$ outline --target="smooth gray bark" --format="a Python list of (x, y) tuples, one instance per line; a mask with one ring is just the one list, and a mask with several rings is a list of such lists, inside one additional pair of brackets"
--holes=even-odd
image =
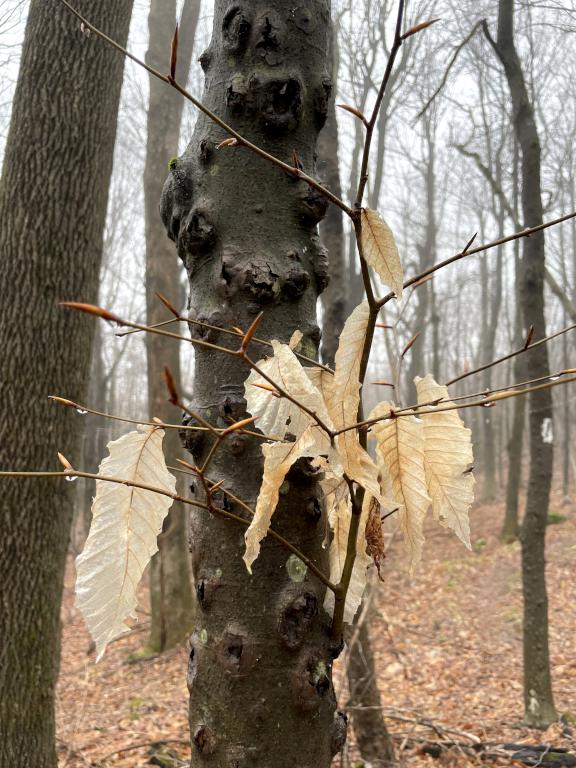
[[(336, 713), (330, 666), (339, 651), (330, 640), (329, 619), (322, 609), (324, 587), (308, 573), (302, 582), (287, 551), (268, 536), (250, 576), (243, 561), (244, 528), (199, 510), (192, 514), (191, 544), (199, 614), (191, 644), (188, 677), (194, 767), (232, 768), (259, 764), (274, 768), (327, 768), (345, 740), (346, 719)], [(226, 134), (201, 115), (187, 150), (173, 166), (163, 194), (162, 210), (165, 223), (187, 268), (190, 285), (190, 317), (216, 325), (248, 327), (261, 310), (264, 314), (257, 335), (287, 341), (297, 327), (304, 333), (301, 350), (315, 356), (320, 339), (316, 318), (316, 298), (326, 285), (327, 262), (316, 231), (327, 204), (307, 185), (241, 148), (216, 148)], [(204, 103), (252, 141), (290, 163), (294, 149), (305, 171), (313, 172), (317, 136), (327, 117), (331, 86), (327, 52), (330, 4), (325, 0), (295, 6), (280, 0), (247, 0), (234, 6), (216, 0), (212, 41), (200, 58), (206, 77)], [(272, 525), (326, 569), (323, 514), (318, 503), (318, 478), (307, 462), (301, 462), (288, 475)], [(249, 369), (236, 359), (211, 350), (196, 349), (193, 409), (219, 427), (246, 416), (243, 384)], [(235, 433), (215, 456), (209, 476), (254, 506), (262, 478), (261, 441)], [(213, 441), (203, 433), (189, 433), (187, 444), (196, 464), (203, 460)], [(223, 345), (231, 343), (225, 335), (192, 327), (191, 333)], [(240, 505), (227, 503), (217, 491), (215, 502), (245, 516)], [(261, 358), (268, 350), (251, 345), (252, 356)], [(195, 482), (191, 492), (202, 493)]]

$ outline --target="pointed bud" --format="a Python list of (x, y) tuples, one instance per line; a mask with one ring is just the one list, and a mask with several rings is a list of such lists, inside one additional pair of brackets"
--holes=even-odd
[(477, 231), (470, 239), (467, 243), (465, 247), (462, 252), (462, 255), (465, 255), (468, 251), (476, 239), (478, 234)]
[(179, 401), (178, 393), (175, 381), (171, 371), (169, 367), (165, 365), (163, 372), (164, 378), (169, 395), (169, 402), (175, 405), (178, 405)]
[(364, 114), (360, 110), (353, 106), (346, 104), (338, 104), (337, 106), (342, 109), (352, 114), (361, 120), (366, 127), (368, 124), (367, 120)]
[(179, 319), (180, 318), (180, 314), (176, 308), (163, 294), (159, 292), (155, 292), (155, 295), (174, 316)]
[(406, 40), (413, 35), (427, 28), (441, 20), (440, 18), (434, 19), (419, 23), (412, 27), (405, 33), (401, 37), (402, 40)]
[(65, 469), (67, 471), (71, 471), (74, 469), (69, 461), (62, 453), (59, 452), (57, 453), (58, 459)]
[(528, 332), (524, 345), (523, 350), (526, 350), (531, 344), (534, 335), (535, 329), (534, 325), (532, 324), (529, 329)]
[(263, 317), (264, 312), (260, 312), (246, 332), (242, 341), (241, 347), (241, 351), (244, 352), (250, 343), (255, 334), (258, 327)]
[(179, 28), (177, 23), (175, 29), (173, 36), (171, 44), (170, 69), (170, 77), (172, 81), (176, 81), (176, 72), (177, 60), (178, 46)]
[(243, 429), (248, 426), (254, 423), (256, 417), (251, 417), (246, 419), (236, 422), (229, 427), (222, 431), (221, 437), (225, 437), (233, 432)]
[(217, 145), (216, 148), (218, 150), (224, 147), (231, 146), (229, 147), (234, 147), (238, 145), (238, 140), (235, 138), (231, 137), (224, 140)]
[(276, 397), (280, 397), (280, 393), (273, 387), (266, 384), (254, 383), (250, 386), (253, 386), (269, 392), (274, 396)]
[(295, 149), (292, 149), (292, 163), (295, 169), (301, 171), (303, 170), (303, 166), (299, 159), (298, 155)]
[(93, 305), (85, 303), (65, 301), (66, 302), (60, 302), (60, 306), (76, 310), (95, 316), (99, 317), (107, 321), (116, 323), (119, 325), (125, 325), (124, 321), (114, 314), (103, 308)]
[(199, 474), (199, 472), (198, 468), (194, 465), (182, 459), (176, 458), (176, 462), (188, 469), (194, 472), (195, 474)]
[(76, 403), (70, 400), (56, 396), (48, 396), (48, 400), (49, 399), (61, 405), (72, 408), (76, 409), (80, 409), (80, 406)]
[(433, 279), (434, 275), (429, 275), (419, 280), (412, 285), (412, 289), (414, 290), (419, 287), (429, 282)]
[(401, 358), (403, 358), (412, 347), (420, 336), (421, 332), (417, 332), (408, 342), (405, 347), (401, 354)]

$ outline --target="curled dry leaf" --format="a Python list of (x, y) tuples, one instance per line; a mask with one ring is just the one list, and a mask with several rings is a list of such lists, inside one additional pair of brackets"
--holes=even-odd
[[(356, 307), (347, 320), (341, 334), (335, 358), (335, 372), (330, 385), (326, 390), (326, 400), (329, 412), (336, 431), (357, 423), (360, 404), (360, 377), (362, 357), (370, 313), (368, 302), (363, 302)], [(336, 447), (346, 475), (379, 499), (380, 489), (378, 481), (378, 470), (371, 458), (359, 444), (358, 435), (356, 429), (349, 429), (336, 437)]]
[[(92, 509), (93, 518), (89, 535), (83, 551), (76, 560), (76, 602), (95, 641), (99, 660), (110, 641), (130, 628), (125, 622), (129, 616), (135, 616), (138, 583), (152, 555), (158, 550), (157, 539), (173, 499), (155, 492), (98, 479)], [(163, 430), (141, 426), (135, 430), (108, 444), (109, 454), (100, 464), (99, 474), (152, 486), (170, 494), (175, 494), (176, 480), (167, 470), (162, 448)]]
[(376, 498), (370, 496), (368, 517), (366, 523), (365, 535), (367, 546), (367, 553), (373, 560), (377, 570), (380, 580), (383, 581), (381, 570), (382, 563), (385, 558), (385, 544), (381, 518), (381, 506)]
[[(424, 460), (428, 490), (431, 497), (434, 518), (451, 529), (466, 546), (470, 548), (469, 510), (474, 498), (475, 479), (469, 469), (473, 462), (473, 453), (471, 437), (471, 430), (465, 427), (457, 410), (440, 410), (436, 413), (424, 413), (422, 417), (424, 426)], [(443, 398), (440, 408), (453, 406), (446, 387), (436, 383), (430, 374), (425, 377), (415, 379), (419, 403), (427, 403)]]
[(361, 241), (364, 258), (368, 265), (373, 268), (384, 284), (394, 292), (398, 300), (402, 298), (403, 286), (403, 271), (398, 250), (393, 233), (390, 228), (377, 212), (370, 209), (363, 209), (361, 217)]
[[(424, 540), (423, 525), (426, 513), (431, 502), (427, 489), (424, 459), (424, 426), (422, 420), (410, 415), (377, 422), (373, 427), (373, 433), (377, 443), (377, 455), (383, 472), (389, 476), (393, 496), (400, 508), (399, 513), (400, 526), (409, 552), (411, 571), (421, 558)], [(390, 412), (394, 405), (384, 402), (377, 405), (370, 415), (370, 419), (381, 418)]]
[[(263, 444), (262, 451), (264, 458), (263, 478), (253, 519), (245, 534), (246, 548), (244, 559), (249, 571), (259, 553), (261, 540), (265, 537), (278, 501), (280, 488), (292, 465), (301, 457), (318, 457), (332, 452), (327, 433), (316, 422), (311, 415), (286, 397), (275, 397), (273, 392), (263, 388), (267, 380), (257, 372), (252, 370), (245, 384), (247, 409), (255, 418), (257, 426), (265, 433), (284, 437), (288, 432), (295, 436), (295, 442)], [(274, 356), (258, 363), (258, 368), (276, 384), (278, 389), (288, 394), (311, 412), (315, 414), (331, 429), (331, 420), (322, 395), (309, 377), (292, 350), (288, 345), (273, 341)], [(302, 336), (297, 332), (293, 337), (291, 343), (297, 344)]]
[(245, 534), (246, 548), (243, 558), (249, 572), (252, 573), (252, 565), (259, 555), (261, 542), (265, 538), (274, 512), (278, 503), (280, 488), (287, 474), (294, 463), (300, 458), (314, 453), (315, 440), (313, 430), (318, 428), (310, 427), (293, 443), (267, 443), (262, 446), (264, 458), (263, 478), (258, 497), (254, 516)]
[[(253, 369), (245, 382), (245, 394), (248, 412), (255, 417), (258, 428), (266, 434), (282, 436), (288, 431), (298, 437), (314, 422), (311, 416), (286, 397), (275, 397), (269, 389), (270, 382)], [(278, 389), (288, 393), (300, 403), (313, 412), (330, 427), (331, 421), (321, 394), (309, 377), (290, 347), (277, 341), (272, 341), (274, 355), (258, 362), (257, 367), (277, 385)]]

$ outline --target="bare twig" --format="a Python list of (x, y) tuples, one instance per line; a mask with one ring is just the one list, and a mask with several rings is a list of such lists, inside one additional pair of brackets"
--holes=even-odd
[[(573, 212), (531, 228), (526, 228), (513, 234), (474, 248), (466, 248), (459, 253), (435, 265), (405, 281), (403, 287), (407, 288), (439, 270), (463, 258), (495, 248), (506, 243), (514, 241), (531, 235), (572, 219), (576, 217), (576, 212)], [(391, 300), (395, 295), (392, 291), (378, 301), (379, 308), (383, 306)]]

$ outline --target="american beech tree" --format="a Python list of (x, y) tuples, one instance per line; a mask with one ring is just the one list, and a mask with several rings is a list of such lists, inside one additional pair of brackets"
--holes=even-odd
[[(379, 213), (363, 206), (374, 129), (399, 49), (431, 25), (426, 19), (404, 32), (404, 3), (399, 1), (393, 43), (373, 109), (368, 117), (352, 105), (344, 107), (366, 130), (356, 199), (348, 205), (315, 179), (315, 144), (327, 114), (331, 87), (326, 56), (330, 7), (326, 0), (289, 8), (279, 0), (229, 5), (216, 0), (212, 41), (200, 59), (207, 78), (202, 102), (175, 80), (179, 37), (174, 35), (166, 73), (145, 67), (201, 110), (190, 146), (171, 166), (162, 197), (161, 216), (189, 275), (189, 314), (185, 317), (163, 296), (172, 323), (188, 323), (190, 337), (161, 325), (143, 325), (96, 306), (69, 301), (66, 306), (175, 343), (193, 343), (196, 352), (194, 394), (182, 426), (152, 419), (112, 443), (97, 475), (83, 471), (60, 454), (63, 471), (0, 474), (97, 478), (92, 530), (78, 563), (77, 600), (101, 656), (109, 642), (124, 631), (136, 605), (136, 586), (152, 554), (170, 504), (177, 501), (191, 507), (191, 545), (199, 615), (189, 652), (190, 725), (194, 765), (328, 768), (346, 739), (346, 715), (336, 709), (330, 666), (341, 650), (345, 625), (353, 622), (361, 603), (370, 566), (382, 571), (384, 554), (383, 520), (397, 518), (412, 569), (422, 557), (427, 512), (470, 547), (468, 512), (473, 498), (472, 443), (458, 410), (498, 406), (499, 402), (576, 381), (572, 370), (495, 390), (455, 398), (429, 374), (415, 379), (417, 403), (380, 402), (365, 416), (361, 398), (375, 329), (382, 308), (441, 268), (572, 218), (576, 213), (473, 248), (471, 242), (452, 257), (406, 279), (393, 233)], [(366, 296), (351, 312), (340, 335), (333, 369), (316, 362), (320, 334), (315, 313), (317, 298), (326, 282), (327, 260), (315, 230), (328, 204), (337, 206), (353, 223)], [(179, 428), (192, 459), (168, 468), (163, 455), (164, 433)], [(190, 496), (175, 493), (177, 472), (188, 477)], [(182, 403), (173, 378), (166, 375), (171, 400)], [(59, 404), (77, 409), (80, 404), (58, 397)], [(375, 442), (373, 456), (367, 451), (369, 438)]]

